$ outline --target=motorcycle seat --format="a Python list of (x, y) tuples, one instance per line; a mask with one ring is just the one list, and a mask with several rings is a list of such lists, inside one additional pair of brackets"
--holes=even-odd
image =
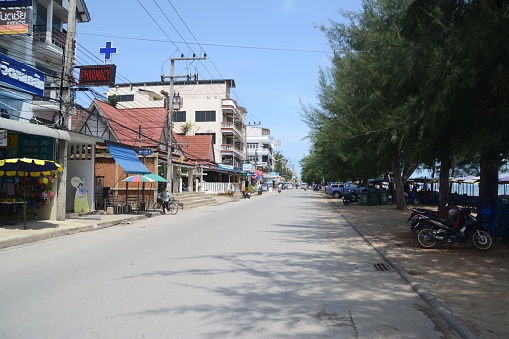
[(452, 220), (445, 218), (441, 218), (437, 216), (433, 215), (426, 215), (429, 219), (442, 223), (447, 226), (452, 227), (454, 226), (454, 222)]

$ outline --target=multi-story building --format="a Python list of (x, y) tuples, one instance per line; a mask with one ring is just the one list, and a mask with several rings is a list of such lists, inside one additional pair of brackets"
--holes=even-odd
[[(26, 178), (26, 182), (31, 185), (30, 197), (27, 201), (30, 216), (37, 216), (42, 219), (65, 219), (65, 206), (72, 207), (76, 190), (71, 183), (71, 178), (77, 177), (82, 178), (93, 176), (93, 155), (91, 151), (94, 140), (74, 134), (66, 130), (67, 126), (62, 124), (60, 103), (62, 64), (69, 20), (70, 2), (76, 5), (76, 16), (70, 19), (73, 24), (90, 21), (90, 16), (84, 0), (67, 1), (49, 0), (12, 0), (0, 2), (0, 131), (7, 136), (7, 145), (0, 145), (0, 159), (9, 158), (29, 158), (58, 161), (60, 159), (69, 159), (64, 166), (64, 171), (56, 181), (51, 178), (38, 178), (44, 183), (34, 182), (33, 178)], [(18, 180), (3, 176), (1, 180), (3, 195), (19, 195)], [(54, 199), (47, 199), (48, 191)], [(67, 65), (72, 65), (72, 60), (66, 60)]]
[(269, 129), (255, 126), (248, 126), (246, 128), (246, 134), (247, 150), (248, 162), (252, 164), (254, 169), (263, 170), (263, 181), (268, 182), (272, 181), (270, 174), (274, 169), (274, 144)]
[[(196, 82), (174, 81), (174, 95), (180, 98), (180, 109), (173, 112), (172, 118), (173, 124), (172, 129), (173, 133), (184, 135), (212, 135), (216, 163), (237, 169), (241, 167), (246, 158), (245, 143), (245, 122), (247, 111), (231, 98), (230, 92), (235, 86), (234, 80), (227, 79), (225, 80), (200, 80)], [(165, 98), (161, 91), (169, 92), (170, 82), (144, 82), (140, 83), (117, 84), (110, 87), (107, 95), (109, 100), (113, 99), (117, 102), (116, 107), (120, 109), (131, 108), (165, 107)]]

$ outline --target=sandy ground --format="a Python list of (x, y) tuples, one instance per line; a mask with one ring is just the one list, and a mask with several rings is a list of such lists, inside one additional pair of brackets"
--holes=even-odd
[(498, 237), (489, 251), (479, 251), (470, 244), (439, 245), (432, 249), (425, 249), (420, 246), (410, 230), (410, 224), (406, 223), (411, 211), (398, 211), (393, 205), (377, 206), (360, 206), (356, 204), (344, 206), (341, 199), (324, 198), (324, 203), (332, 203), (351, 222), (370, 238), (376, 247), (381, 249), (400, 264), (414, 279), (424, 287), (453, 314), (480, 338), (509, 338), (509, 246)]

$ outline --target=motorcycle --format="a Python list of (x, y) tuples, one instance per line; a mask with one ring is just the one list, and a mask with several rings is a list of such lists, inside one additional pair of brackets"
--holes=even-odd
[(250, 199), (250, 196), (251, 194), (245, 190), (244, 191), (243, 189), (242, 194), (243, 199)]
[[(421, 229), (424, 224), (425, 226), (427, 220), (426, 215), (432, 215), (444, 219), (447, 217), (437, 211), (423, 208), (412, 208), (412, 212), (407, 221), (407, 223), (410, 222), (410, 228), (415, 237)], [(451, 205), (446, 205), (450, 208), (454, 207)]]
[(281, 187), (278, 187), (278, 191), (277, 189), (278, 193), (281, 193)]
[(422, 215), (421, 226), (417, 234), (417, 240), (420, 245), (425, 248), (432, 248), (438, 243), (448, 243), (450, 244), (459, 242), (464, 243), (470, 242), (479, 250), (485, 251), (491, 248), (492, 244), (492, 239), (489, 233), (483, 228), (475, 217), (471, 215), (471, 209), (455, 207), (449, 210), (449, 218), (445, 219), (432, 214), (426, 214)]
[(260, 187), (257, 192), (258, 196), (262, 195), (262, 188)]
[(349, 193), (343, 197), (343, 201), (344, 205), (348, 206), (351, 203), (356, 203), (360, 205), (361, 203), (361, 199), (359, 194), (353, 191), (349, 191), (351, 192)]

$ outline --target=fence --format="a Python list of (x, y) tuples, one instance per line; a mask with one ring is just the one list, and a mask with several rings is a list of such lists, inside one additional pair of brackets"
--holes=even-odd
[(212, 182), (202, 182), (201, 185), (201, 191), (203, 191), (211, 193), (226, 193), (229, 191), (237, 192), (240, 191), (240, 185), (235, 183)]

